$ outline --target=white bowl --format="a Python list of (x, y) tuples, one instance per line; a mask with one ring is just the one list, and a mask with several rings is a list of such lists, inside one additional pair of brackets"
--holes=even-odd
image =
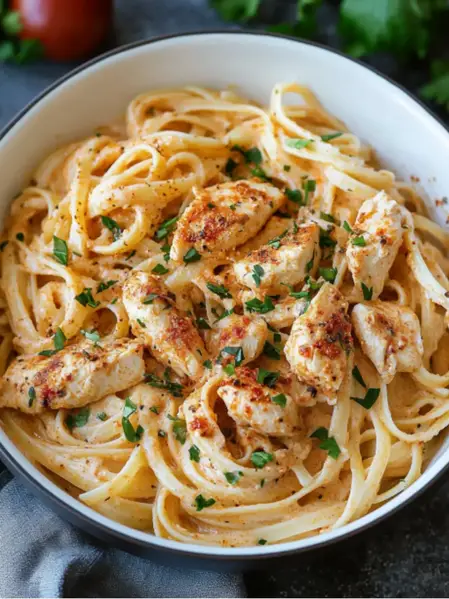
[[(443, 125), (404, 90), (361, 64), (338, 53), (313, 44), (266, 34), (236, 32), (184, 34), (146, 41), (117, 49), (82, 66), (54, 84), (17, 116), (0, 135), (0, 218), (3, 219), (11, 199), (28, 179), (31, 171), (49, 152), (58, 146), (91, 133), (97, 126), (109, 123), (124, 112), (126, 106), (134, 96), (148, 89), (193, 84), (221, 88), (230, 84), (237, 85), (243, 95), (267, 104), (272, 86), (279, 81), (296, 81), (311, 87), (328, 110), (343, 120), (352, 131), (375, 148), (381, 161), (403, 178), (417, 177), (428, 199), (431, 214), (442, 224), (447, 221), (442, 207), (436, 209), (434, 199), (443, 197), (449, 188), (449, 134)], [(95, 535), (135, 552), (164, 555), (168, 552), (190, 557), (239, 562), (308, 550), (343, 539), (376, 523), (418, 495), (447, 468), (449, 461), (449, 439), (443, 444), (423, 474), (412, 486), (378, 509), (344, 527), (318, 536), (278, 545), (237, 548), (222, 548), (178, 543), (129, 528), (98, 514), (60, 489), (30, 464), (0, 429), (0, 456), (12, 471), (20, 476), (42, 498), (66, 518)]]

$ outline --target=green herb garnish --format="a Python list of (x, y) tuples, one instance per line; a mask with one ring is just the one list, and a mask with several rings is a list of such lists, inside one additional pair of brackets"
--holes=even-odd
[(55, 236), (53, 236), (53, 254), (56, 260), (58, 260), (62, 264), (66, 266), (68, 265), (68, 247), (66, 241)]
[(320, 427), (311, 434), (311, 437), (316, 438), (320, 440), (319, 448), (327, 451), (329, 456), (334, 459), (337, 459), (341, 452), (341, 451), (334, 437), (328, 437), (328, 430), (324, 427)]

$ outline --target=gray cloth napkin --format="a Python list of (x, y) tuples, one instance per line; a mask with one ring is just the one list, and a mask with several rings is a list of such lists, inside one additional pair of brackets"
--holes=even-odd
[(246, 597), (243, 579), (240, 575), (178, 569), (162, 566), (99, 543), (56, 516), (14, 479), (0, 463), (1, 472), (0, 477), (0, 597), (228, 597)]

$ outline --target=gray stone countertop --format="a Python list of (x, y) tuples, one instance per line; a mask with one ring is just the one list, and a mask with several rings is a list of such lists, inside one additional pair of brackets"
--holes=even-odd
[[(249, 597), (448, 597), (449, 590), (449, 482), (442, 481), (412, 504), (379, 526), (361, 535), (347, 545), (338, 545), (325, 552), (321, 551), (310, 557), (299, 555), (290, 563), (265, 563), (262, 570), (245, 574)], [(115, 30), (106, 48), (157, 35), (187, 31), (229, 27), (208, 7), (207, 0), (116, 0)], [(43, 62), (21, 67), (0, 65), (0, 129), (22, 108), (49, 84), (77, 65)], [(375, 57), (373, 64), (413, 91), (423, 82), (424, 75), (418, 68), (407, 71), (400, 69), (385, 57)], [(326, 32), (322, 41), (335, 42), (335, 4), (329, 3), (323, 7), (320, 17), (324, 20)]]

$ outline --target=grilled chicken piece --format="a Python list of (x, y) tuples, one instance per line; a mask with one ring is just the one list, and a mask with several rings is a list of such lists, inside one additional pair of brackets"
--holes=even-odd
[(389, 383), (393, 378), (396, 372), (413, 372), (421, 366), (423, 353), (423, 346), (419, 321), (415, 313), (407, 307), (379, 301), (366, 304), (357, 304), (354, 308), (351, 316), (356, 335), (366, 356), (370, 358), (385, 383)]
[(290, 396), (280, 393), (274, 389), (257, 383), (257, 371), (246, 367), (236, 368), (235, 376), (224, 381), (217, 389), (218, 396), (222, 398), (228, 409), (228, 413), (238, 425), (250, 427), (254, 430), (266, 435), (279, 436), (287, 436), (297, 433), (301, 427), (301, 417), (297, 406)]
[(142, 340), (151, 350), (156, 359), (165, 365), (171, 367), (178, 375), (186, 375), (195, 379), (201, 377), (204, 371), (203, 363), (208, 357), (202, 339), (190, 318), (177, 308), (170, 293), (163, 283), (157, 277), (136, 270), (125, 282), (123, 288), (123, 301), (131, 323), (133, 334)]
[(285, 285), (295, 285), (302, 282), (313, 267), (315, 261), (319, 261), (319, 227), (314, 222), (298, 226), (296, 233), (293, 230), (279, 240), (279, 245), (267, 244), (251, 252), (244, 258), (233, 265), (236, 278), (241, 284), (255, 290), (260, 289), (274, 294), (286, 291)]
[(258, 232), (270, 217), (285, 201), (285, 195), (271, 184), (252, 181), (238, 181), (225, 183), (197, 191), (195, 198), (185, 211), (178, 222), (171, 249), (171, 259), (181, 263), (186, 253), (193, 248), (203, 256), (219, 255), (244, 243)]
[(346, 253), (349, 269), (352, 274), (355, 286), (360, 296), (362, 289), (362, 282), (370, 291), (372, 287), (372, 300), (377, 299), (381, 292), (387, 279), (390, 269), (397, 255), (402, 242), (404, 220), (404, 214), (399, 204), (389, 198), (385, 192), (380, 192), (374, 198), (364, 201), (358, 213), (354, 227), (354, 232), (348, 244)]
[[(225, 347), (241, 347), (244, 355), (243, 363), (245, 364), (255, 359), (261, 354), (268, 335), (268, 331), (266, 323), (262, 318), (237, 315), (238, 314), (232, 314), (218, 321), (211, 332), (208, 346), (212, 355), (218, 356)], [(231, 355), (224, 353), (222, 356), (222, 363), (226, 365), (228, 357), (233, 359)]]
[(333, 401), (333, 397), (338, 391), (343, 381), (347, 367), (347, 356), (353, 347), (351, 332), (351, 324), (347, 314), (348, 304), (343, 298), (338, 289), (326, 282), (312, 301), (307, 311), (295, 320), (288, 340), (284, 349), (287, 360), (300, 381), (315, 388), (324, 394), (330, 396), (330, 401)]
[(78, 408), (99, 400), (107, 395), (118, 392), (139, 383), (144, 377), (145, 367), (143, 357), (143, 344), (135, 340), (119, 339), (106, 346), (95, 345), (88, 341), (69, 346), (50, 357), (35, 355), (19, 356), (10, 366), (2, 378), (0, 388), (0, 407), (16, 408), (24, 412), (36, 414), (49, 409), (67, 409)]

